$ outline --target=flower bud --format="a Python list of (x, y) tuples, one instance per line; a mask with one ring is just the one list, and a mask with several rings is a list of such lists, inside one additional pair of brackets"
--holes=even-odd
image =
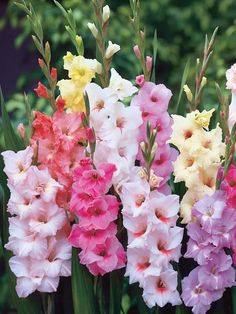
[(80, 46), (82, 42), (82, 37), (78, 35), (76, 35), (76, 39), (75, 37), (76, 41), (77, 45), (78, 43), (78, 46)]
[(138, 76), (137, 75), (135, 82), (136, 80), (136, 84), (140, 86), (141, 88), (145, 82), (145, 79), (143, 74)]
[(94, 143), (95, 141), (95, 136), (93, 128), (90, 128), (90, 127), (86, 129), (86, 134), (88, 139), (90, 143)]
[(98, 33), (98, 31), (94, 23), (88, 23), (87, 25), (91, 32), (95, 39), (96, 37), (97, 39)]
[(51, 73), (51, 77), (53, 81), (56, 81), (57, 79), (57, 69), (53, 67), (52, 66)]
[(146, 58), (146, 68), (148, 72), (151, 72), (152, 66), (152, 57), (148, 56)]
[(145, 142), (143, 140), (140, 144), (141, 150), (145, 152), (146, 146)]
[(135, 45), (133, 48), (133, 50), (137, 59), (140, 59), (140, 50), (138, 46), (139, 45)]
[(105, 57), (106, 59), (110, 59), (112, 56), (120, 50), (120, 46), (118, 44), (114, 44), (110, 41), (109, 40), (108, 46), (105, 53)]
[(34, 90), (38, 96), (43, 98), (48, 99), (48, 97), (49, 97), (47, 88), (41, 83), (39, 81), (37, 88), (34, 89)]
[(162, 177), (156, 176), (152, 171), (151, 173), (149, 182), (152, 189), (153, 188), (158, 188), (160, 184), (163, 179)]
[(25, 128), (23, 124), (24, 123), (19, 123), (18, 127), (17, 128), (18, 131), (22, 139), (24, 139), (25, 135)]
[(157, 150), (158, 146), (157, 142), (156, 144), (155, 142), (151, 150), (151, 156), (152, 158), (155, 154)]
[(102, 20), (104, 25), (109, 19), (110, 17), (110, 9), (108, 5), (107, 5), (103, 7)]
[(202, 80), (201, 81), (201, 87), (204, 87), (207, 83), (207, 78), (203, 76)]
[(141, 167), (138, 173), (139, 177), (142, 179), (147, 179), (147, 177), (148, 179), (147, 174), (144, 168), (142, 167)]
[(38, 63), (40, 67), (42, 67), (44, 62), (43, 61), (41, 58), (38, 58)]
[(189, 102), (191, 102), (193, 98), (192, 92), (191, 91), (187, 84), (186, 83), (183, 87), (183, 89)]

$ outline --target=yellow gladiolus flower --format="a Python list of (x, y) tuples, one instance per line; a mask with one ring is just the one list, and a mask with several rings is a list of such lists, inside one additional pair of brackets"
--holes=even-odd
[(201, 127), (205, 128), (209, 129), (208, 128), (210, 121), (211, 118), (214, 111), (215, 111), (214, 107), (213, 109), (209, 110), (210, 111), (204, 110), (201, 112), (200, 113), (197, 109), (195, 112), (195, 119), (196, 123), (200, 125)]

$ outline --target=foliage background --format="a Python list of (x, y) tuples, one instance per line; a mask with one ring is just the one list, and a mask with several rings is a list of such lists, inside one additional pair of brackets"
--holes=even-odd
[[(216, 26), (220, 26), (214, 52), (208, 71), (208, 88), (203, 99), (205, 106), (215, 106), (217, 102), (214, 84), (216, 80), (223, 88), (225, 84), (225, 70), (236, 61), (236, 0), (231, 0), (141, 0), (142, 21), (147, 33), (147, 46), (149, 54), (152, 54), (152, 43), (154, 31), (156, 28), (158, 41), (157, 69), (156, 67), (157, 82), (163, 82), (171, 89), (174, 95), (171, 106), (175, 104), (179, 90), (183, 70), (188, 58), (192, 61), (189, 80), (191, 87), (193, 82), (195, 66), (195, 61), (203, 49), (204, 37), (206, 33), (210, 36)], [(32, 60), (32, 65), (29, 72), (23, 68), (21, 75), (17, 78), (17, 82), (7, 100), (7, 108), (15, 125), (25, 121), (23, 91), (29, 92), (29, 99), (32, 107), (46, 111), (45, 101), (37, 99), (32, 91), (39, 80), (43, 81), (42, 76), (36, 61), (38, 56), (30, 39), (31, 28), (24, 14), (17, 9), (12, 0), (6, 4), (7, 9), (6, 14), (0, 18), (1, 33), (5, 31), (5, 26), (10, 24), (12, 28), (20, 30), (15, 37), (14, 42), (16, 49), (25, 49)], [(121, 51), (114, 57), (114, 65), (123, 76), (129, 79), (134, 79), (139, 72), (139, 68), (133, 53), (133, 33), (129, 19), (130, 13), (129, 0), (109, 0), (108, 3), (112, 11), (109, 34), (110, 40), (121, 45)], [(65, 22), (52, 0), (30, 0), (33, 6), (43, 22), (45, 37), (51, 44), (53, 63), (59, 70), (59, 79), (63, 78), (66, 74), (62, 67), (62, 58), (66, 51), (74, 51), (64, 27)], [(63, 0), (59, 2), (66, 8), (72, 8), (78, 27), (78, 33), (84, 38), (86, 57), (95, 57), (95, 43), (91, 34), (86, 25), (93, 17), (91, 0)], [(8, 288), (4, 275), (4, 271), (0, 271), (0, 313), (8, 313), (6, 309), (10, 307), (7, 300)], [(6, 53), (3, 42), (0, 48), (0, 56)], [(3, 150), (3, 140), (0, 134), (0, 149)], [(0, 79), (4, 80), (4, 73), (0, 73)]]

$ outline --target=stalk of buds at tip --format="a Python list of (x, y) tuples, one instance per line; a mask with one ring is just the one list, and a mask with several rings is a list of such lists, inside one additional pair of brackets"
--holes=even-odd
[(87, 25), (91, 32), (95, 39), (96, 37), (97, 39), (98, 33), (98, 31), (94, 23), (88, 23)]

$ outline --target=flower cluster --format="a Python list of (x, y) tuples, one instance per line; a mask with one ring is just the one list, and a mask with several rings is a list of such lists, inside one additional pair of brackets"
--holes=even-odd
[[(172, 132), (171, 128), (172, 120), (167, 111), (169, 102), (172, 95), (171, 91), (162, 84), (157, 85), (151, 82), (144, 82), (140, 89), (138, 94), (132, 98), (131, 106), (139, 108), (142, 113), (143, 122), (139, 129), (139, 136), (138, 138), (139, 142), (147, 142), (146, 129), (147, 131), (147, 123), (151, 124), (151, 128), (157, 130), (156, 141), (158, 146), (156, 154), (152, 164), (152, 168), (156, 176), (162, 177), (162, 181), (160, 182), (159, 191), (167, 194), (171, 192), (167, 182), (173, 169), (172, 162), (176, 160), (177, 152), (174, 148), (171, 148), (167, 142)], [(145, 164), (140, 147), (137, 158), (139, 160), (142, 166)]]
[(85, 111), (84, 94), (83, 95), (86, 85), (95, 77), (95, 73), (101, 73), (102, 69), (101, 64), (97, 60), (93, 59), (87, 59), (80, 55), (79, 56), (75, 56), (68, 52), (64, 59), (64, 69), (69, 71), (68, 72), (69, 79), (60, 80), (57, 84), (59, 87), (61, 96), (65, 101), (65, 106), (75, 112), (79, 111), (80, 112)]
[(134, 165), (138, 149), (138, 143), (137, 139), (139, 127), (142, 123), (141, 111), (137, 108), (125, 106), (123, 102), (126, 98), (133, 95), (138, 90), (129, 81), (124, 79), (113, 69), (111, 69), (111, 76), (109, 86), (105, 88), (102, 88), (98, 85), (94, 83), (89, 84), (86, 88), (90, 107), (90, 122), (95, 131), (96, 137), (96, 150), (94, 156), (94, 161), (95, 165), (105, 161), (116, 165), (117, 170), (114, 174), (112, 182), (117, 190), (122, 181), (128, 180), (130, 170)]
[(74, 181), (72, 189), (71, 210), (75, 213), (79, 220), (79, 224), (74, 224), (69, 239), (70, 243), (76, 247), (82, 249), (79, 255), (81, 264), (85, 264), (93, 275), (104, 274), (113, 270), (121, 268), (125, 266), (126, 256), (123, 248), (116, 236), (117, 231), (117, 227), (114, 222), (118, 215), (119, 203), (114, 195), (108, 195), (106, 194), (110, 188), (113, 174), (116, 168), (113, 164), (106, 163), (100, 164), (95, 170), (89, 158), (80, 160), (80, 166), (75, 169), (74, 174)]
[(11, 269), (17, 278), (17, 283), (16, 290), (19, 297), (26, 297), (36, 290), (43, 292), (53, 292), (57, 290), (60, 276), (70, 276), (71, 247), (66, 240), (69, 232), (65, 213), (63, 208), (59, 207), (56, 202), (56, 195), (60, 187), (59, 183), (52, 179), (47, 169), (39, 170), (36, 166), (32, 165), (33, 150), (30, 146), (25, 149), (16, 153), (12, 151), (6, 151), (2, 153), (5, 164), (4, 170), (8, 177), (8, 184), (11, 194), (8, 205), (8, 210), (12, 216), (9, 219), (9, 231), (10, 235), (9, 240), (5, 247), (13, 252), (14, 256), (10, 258), (9, 263)]
[(190, 113), (185, 117), (178, 115), (172, 115), (174, 121), (173, 128), (173, 132), (171, 136), (170, 142), (176, 146), (180, 152), (180, 154), (174, 164), (174, 168), (175, 182), (179, 182), (184, 181), (188, 190), (184, 196), (181, 203), (181, 215), (184, 223), (188, 223), (191, 219), (191, 209), (194, 203), (206, 194), (210, 195), (214, 193), (217, 175), (221, 162), (221, 158), (224, 154), (225, 149), (225, 145), (222, 141), (222, 131), (218, 124), (215, 129), (208, 131), (208, 127), (213, 110), (200, 112), (197, 110)]
[(130, 181), (122, 185), (121, 199), (123, 206), (123, 222), (128, 232), (127, 267), (126, 274), (129, 278), (130, 283), (138, 282), (139, 286), (143, 288), (143, 299), (150, 308), (156, 305), (163, 307), (169, 302), (173, 305), (181, 304), (181, 301), (177, 289), (177, 275), (169, 261), (178, 261), (180, 254), (180, 244), (182, 240), (183, 233), (183, 229), (176, 226), (177, 215), (179, 206), (179, 198), (175, 195), (165, 195), (156, 191), (151, 191), (148, 181), (140, 175), (140, 168), (138, 167), (133, 169)]
[(51, 117), (39, 112), (34, 113), (35, 117), (33, 123), (33, 132), (31, 140), (31, 145), (37, 147), (37, 158), (40, 165), (39, 169), (48, 169), (51, 175), (61, 186), (57, 194), (57, 201), (60, 206), (68, 209), (68, 202), (70, 199), (71, 188), (73, 180), (72, 175), (75, 168), (79, 163), (80, 159), (85, 157), (84, 148), (83, 144), (85, 144), (87, 139), (87, 131), (83, 126), (83, 117), (82, 113), (65, 112), (63, 109), (64, 107), (64, 103), (60, 98), (57, 102), (57, 109)]
[(225, 199), (225, 194), (221, 191), (217, 191), (211, 196), (206, 196), (200, 200), (194, 205), (192, 213), (194, 221), (188, 225), (187, 230), (190, 238), (185, 256), (189, 258), (193, 258), (199, 265), (182, 281), (182, 297), (186, 305), (193, 307), (192, 311), (196, 314), (204, 314), (209, 310), (211, 303), (221, 298), (226, 288), (235, 285), (235, 271), (232, 266), (232, 258), (224, 252), (224, 248), (231, 248), (234, 240), (236, 223), (236, 213), (235, 208), (227, 206)]

